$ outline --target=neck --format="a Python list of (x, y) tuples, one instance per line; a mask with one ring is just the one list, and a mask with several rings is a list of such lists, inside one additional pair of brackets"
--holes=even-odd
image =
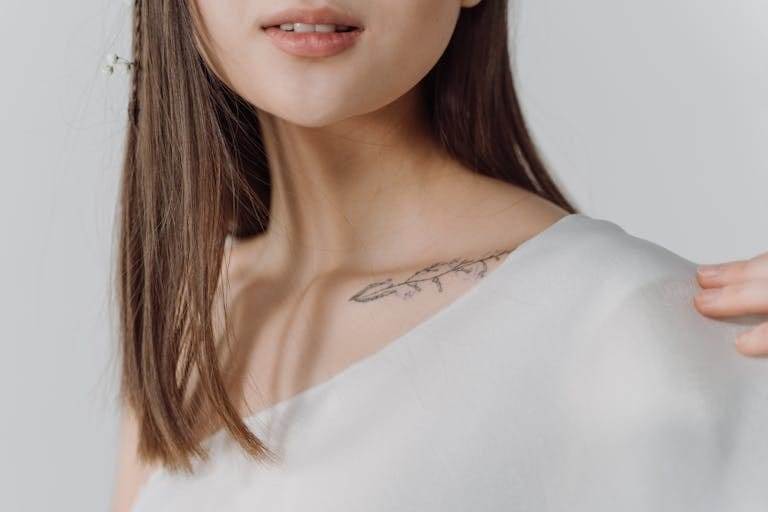
[(438, 147), (431, 134), (419, 107), (418, 88), (380, 110), (319, 128), (299, 126), (262, 112), (262, 131), (270, 165), (272, 192), (269, 225), (261, 240), (272, 256), (268, 259), (314, 274), (341, 267), (391, 265), (423, 249), (435, 238), (434, 227), (460, 192), (448, 193), (453, 178), (466, 173)]

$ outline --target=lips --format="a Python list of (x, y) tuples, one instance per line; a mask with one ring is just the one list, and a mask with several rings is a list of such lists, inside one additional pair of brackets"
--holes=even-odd
[(295, 7), (282, 10), (266, 17), (261, 22), (261, 28), (265, 29), (283, 24), (290, 23), (323, 24), (344, 25), (359, 30), (364, 30), (361, 20), (354, 16), (329, 6), (325, 6), (312, 9)]
[(331, 57), (351, 48), (357, 43), (362, 34), (362, 30), (358, 29), (349, 31), (321, 32), (310, 31), (304, 32), (285, 31), (275, 27), (269, 27), (263, 30), (274, 45), (284, 52), (296, 57), (307, 57), (312, 58)]

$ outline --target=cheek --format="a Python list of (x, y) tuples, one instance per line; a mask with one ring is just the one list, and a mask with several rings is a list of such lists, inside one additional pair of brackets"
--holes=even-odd
[(239, 69), (245, 62), (238, 59), (247, 33), (253, 27), (246, 26), (245, 22), (248, 18), (249, 14), (244, 1), (240, 0), (192, 0), (200, 15), (201, 30), (208, 40), (211, 51), (221, 67), (215, 71), (220, 75), (225, 74), (222, 78), (231, 83), (233, 77), (237, 75)]
[(388, 91), (399, 96), (418, 83), (434, 66), (444, 52), (452, 36), (458, 16), (458, 11), (453, 2), (440, 1), (438, 6), (432, 1), (421, 0), (413, 3), (418, 4), (418, 8), (410, 7), (397, 17), (387, 17), (377, 24), (375, 37), (371, 38), (369, 50), (371, 58), (362, 63), (366, 74), (371, 78), (369, 82), (382, 92)]

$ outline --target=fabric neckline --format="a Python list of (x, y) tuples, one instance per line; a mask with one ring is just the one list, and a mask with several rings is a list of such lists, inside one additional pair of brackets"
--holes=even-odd
[[(306, 399), (337, 386), (380, 358), (387, 353), (392, 351), (410, 340), (419, 336), (425, 331), (432, 328), (444, 318), (469, 305), (471, 301), (501, 280), (507, 272), (517, 268), (514, 264), (536, 245), (555, 235), (573, 220), (589, 217), (581, 213), (571, 213), (563, 216), (533, 236), (525, 240), (508, 253), (496, 268), (463, 293), (401, 335), (395, 338), (377, 350), (355, 361), (325, 380), (255, 412), (242, 417), (242, 421), (251, 429), (257, 428), (262, 419), (298, 401)], [(201, 444), (205, 446), (226, 433), (226, 427), (222, 427), (203, 439)]]

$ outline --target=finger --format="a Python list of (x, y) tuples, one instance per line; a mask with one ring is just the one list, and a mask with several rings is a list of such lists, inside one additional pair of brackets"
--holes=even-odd
[(697, 278), (699, 283), (702, 288), (720, 287), (725, 285), (759, 279), (768, 279), (768, 251), (747, 260), (738, 260), (715, 265), (700, 265), (697, 269)]
[(697, 293), (694, 297), (694, 304), (699, 311), (707, 316), (722, 317), (750, 314), (768, 314), (768, 279), (758, 279), (750, 281), (732, 284), (717, 288), (705, 289)]
[(736, 339), (736, 348), (742, 353), (749, 356), (768, 356), (768, 322), (759, 325), (739, 335)]

